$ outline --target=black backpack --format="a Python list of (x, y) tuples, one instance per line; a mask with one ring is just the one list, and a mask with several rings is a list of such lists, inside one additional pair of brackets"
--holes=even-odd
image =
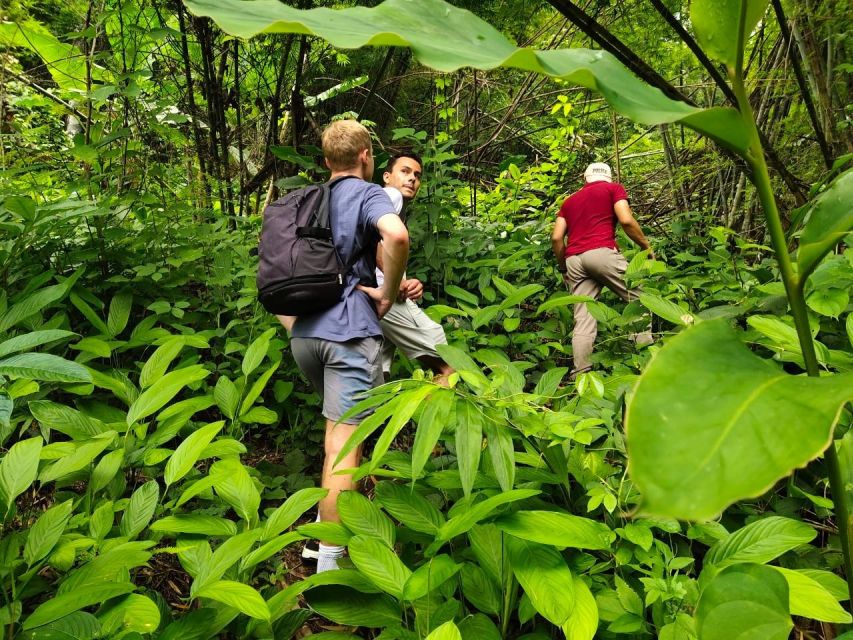
[(328, 183), (301, 188), (272, 203), (265, 208), (259, 246), (259, 266), (256, 280), (261, 304), (271, 313), (295, 316), (308, 315), (327, 309), (341, 300), (346, 284), (346, 275), (361, 255), (357, 251), (347, 264), (343, 264), (335, 247), (330, 224), (330, 190), (341, 181), (351, 176), (345, 176)]

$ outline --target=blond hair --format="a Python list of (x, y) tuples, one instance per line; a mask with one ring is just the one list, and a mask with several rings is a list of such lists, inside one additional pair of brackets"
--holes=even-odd
[(343, 170), (355, 167), (358, 163), (358, 155), (366, 149), (372, 151), (372, 145), (368, 130), (355, 120), (341, 120), (333, 122), (327, 126), (322, 135), (322, 146), (325, 159), (332, 170)]

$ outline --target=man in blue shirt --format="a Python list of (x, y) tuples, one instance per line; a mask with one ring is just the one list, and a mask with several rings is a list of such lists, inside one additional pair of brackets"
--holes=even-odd
[[(341, 120), (328, 126), (321, 137), (326, 164), (331, 171), (330, 181), (336, 181), (331, 190), (330, 217), (333, 239), (342, 262), (346, 263), (355, 255), (361, 255), (348, 275), (347, 286), (341, 301), (331, 308), (315, 314), (297, 317), (278, 316), (283, 325), (291, 331), (291, 348), (296, 362), (323, 400), (323, 415), (326, 419), (322, 484), (330, 492), (319, 504), (320, 521), (339, 521), (336, 503), (339, 492), (356, 488), (350, 474), (334, 475), (338, 470), (360, 466), (361, 446), (355, 449), (335, 465), (335, 460), (364, 415), (360, 415), (340, 424), (339, 419), (358, 402), (360, 394), (382, 383), (381, 345), (382, 333), (379, 321), (396, 300), (408, 257), (409, 234), (383, 189), (370, 181), (375, 168), (369, 132), (355, 120)], [(385, 282), (373, 300), (356, 286), (360, 283), (372, 283), (375, 277), (376, 245), (382, 239)], [(321, 541), (317, 572), (335, 569), (344, 548)]]

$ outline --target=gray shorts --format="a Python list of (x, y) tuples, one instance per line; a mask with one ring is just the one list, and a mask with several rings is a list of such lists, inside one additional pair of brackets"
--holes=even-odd
[(385, 373), (390, 371), (395, 346), (401, 350), (408, 359), (412, 360), (425, 356), (441, 358), (435, 348), (436, 344), (446, 344), (447, 340), (443, 328), (428, 317), (420, 307), (410, 300), (403, 302), (397, 302), (380, 321), (385, 340), (382, 351), (382, 366)]
[[(380, 361), (382, 339), (377, 337), (368, 337), (340, 343), (318, 338), (291, 338), (291, 347), (294, 358), (302, 371), (308, 378), (314, 388), (321, 397), (323, 403), (322, 414), (328, 420), (337, 421), (351, 408), (361, 400), (365, 392), (381, 384), (383, 379)], [(346, 421), (351, 424), (357, 424), (371, 412), (367, 411)]]

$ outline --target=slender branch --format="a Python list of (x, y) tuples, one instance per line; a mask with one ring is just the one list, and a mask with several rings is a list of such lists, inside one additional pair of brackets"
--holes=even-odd
[(81, 121), (85, 120), (86, 116), (69, 103), (61, 98), (57, 96), (47, 89), (42, 87), (24, 76), (15, 73), (10, 69), (4, 66), (3, 68), (10, 76), (23, 83), (45, 96), (66, 108)]

